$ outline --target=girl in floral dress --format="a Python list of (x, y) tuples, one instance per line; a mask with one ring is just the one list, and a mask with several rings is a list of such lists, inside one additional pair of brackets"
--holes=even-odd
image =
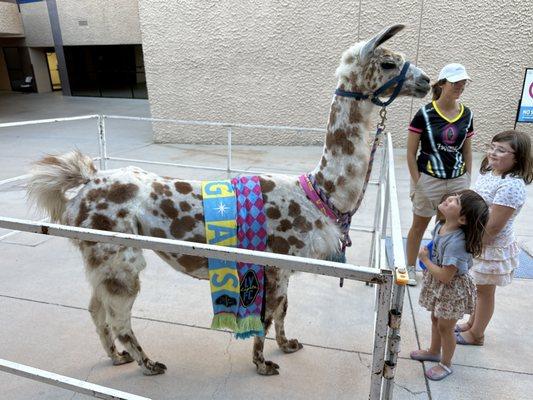
[(431, 256), (426, 246), (421, 249), (418, 256), (427, 268), (424, 272), (419, 302), (424, 307), (431, 312), (432, 327), (431, 332), (431, 343), (428, 350), (417, 350), (410, 353), (411, 358), (420, 361), (435, 361), (439, 364), (427, 370), (425, 374), (430, 380), (441, 380), (452, 373), (451, 364), (456, 345), (454, 328), (458, 320), (465, 315), (474, 312), (476, 296), (475, 286), (468, 272), (473, 263), (473, 257), (481, 254), (483, 234), (490, 210), (482, 197), (473, 191), (467, 189), (448, 196), (437, 207), (444, 220), (437, 223), (433, 231), (433, 243)]
[(511, 130), (499, 133), (493, 138), (486, 156), (483, 161), (480, 170), (480, 175), (473, 189), (482, 196), (490, 207), (490, 216), (483, 241), (484, 247), (481, 255), (474, 260), (474, 265), (470, 272), (476, 285), (477, 291), (477, 302), (475, 311), (466, 323), (456, 326), (456, 340), (458, 344), (480, 346), (484, 344), (484, 334), (494, 312), (495, 296), (496, 287), (509, 285), (512, 281), (514, 272), (518, 265), (518, 258), (519, 248), (514, 234), (513, 223), (515, 219), (526, 200), (526, 193), (525, 186), (533, 181), (533, 158), (531, 152), (531, 139), (526, 133)]

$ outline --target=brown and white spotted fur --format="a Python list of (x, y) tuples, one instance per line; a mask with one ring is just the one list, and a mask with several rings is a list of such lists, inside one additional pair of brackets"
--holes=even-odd
[[(77, 151), (59, 156), (49, 156), (36, 163), (31, 173), (28, 190), (29, 198), (50, 214), (52, 221), (74, 226), (205, 243), (203, 207), (199, 181), (187, 181), (158, 176), (135, 167), (98, 171), (94, 167), (90, 158)], [(83, 241), (77, 243), (82, 253), (88, 279), (93, 289), (89, 309), (104, 349), (115, 365), (136, 361), (147, 375), (163, 373), (166, 365), (151, 360), (141, 347), (131, 328), (131, 309), (140, 288), (139, 273), (146, 265), (142, 250), (116, 245)], [(300, 187), (296, 176), (264, 175), (260, 179), (266, 210), (268, 229), (267, 251), (276, 253), (323, 259), (338, 249), (340, 233), (338, 226), (326, 217), (308, 200)], [(360, 193), (368, 163), (367, 129), (373, 106), (370, 102), (335, 96), (332, 103), (323, 155), (319, 164), (313, 172), (319, 185), (330, 195), (333, 203), (342, 212), (353, 208)], [(404, 27), (394, 26), (383, 31), (369, 41), (357, 44), (344, 53), (338, 71), (339, 87), (345, 90), (369, 92), (399, 73), (404, 61), (402, 55), (377, 47)], [(265, 332), (274, 321), (277, 344), (284, 353), (291, 353), (303, 348), (297, 339), (286, 339), (284, 321), (288, 306), (287, 293), (290, 272), (267, 266)], [(206, 258), (158, 252), (159, 256), (176, 270), (200, 279), (208, 279)], [(417, 67), (411, 66), (401, 94), (422, 97), (429, 91), (429, 80)], [(264, 338), (255, 337), (253, 349), (253, 360), (259, 374), (269, 375), (278, 374), (278, 365), (263, 358)], [(67, 199), (65, 191), (81, 186), (74, 198)], [(116, 338), (126, 350), (119, 352), (114, 344)]]

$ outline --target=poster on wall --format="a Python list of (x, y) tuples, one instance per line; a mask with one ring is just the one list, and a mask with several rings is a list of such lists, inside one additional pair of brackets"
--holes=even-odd
[(526, 68), (521, 98), (517, 114), (516, 122), (527, 123), (533, 123), (533, 68)]

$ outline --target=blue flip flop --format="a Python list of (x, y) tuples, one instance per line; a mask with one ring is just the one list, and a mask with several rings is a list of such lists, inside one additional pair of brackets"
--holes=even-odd
[(467, 342), (461, 334), (460, 332), (457, 332), (455, 333), (456, 343), (462, 345), (482, 346), (484, 345), (484, 337), (483, 337), (476, 339), (472, 342)]
[(462, 329), (460, 326), (460, 324), (456, 324), (454, 328), (454, 332), (457, 333), (464, 332), (470, 329), (471, 327), (472, 326), (467, 323), (464, 323), (469, 327), (466, 329)]

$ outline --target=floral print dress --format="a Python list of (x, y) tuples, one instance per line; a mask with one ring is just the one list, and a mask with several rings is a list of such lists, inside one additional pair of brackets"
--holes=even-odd
[(466, 314), (474, 313), (476, 298), (476, 290), (474, 282), (468, 272), (473, 263), (472, 255), (466, 251), (464, 232), (460, 229), (440, 235), (439, 233), (442, 223), (438, 223), (433, 232), (433, 246), (431, 256), (432, 263), (447, 269), (451, 264), (458, 269), (451, 281), (445, 284), (433, 276), (428, 270), (424, 270), (423, 283), (419, 300), (419, 304), (434, 314), (438, 318), (454, 320), (459, 320)]

